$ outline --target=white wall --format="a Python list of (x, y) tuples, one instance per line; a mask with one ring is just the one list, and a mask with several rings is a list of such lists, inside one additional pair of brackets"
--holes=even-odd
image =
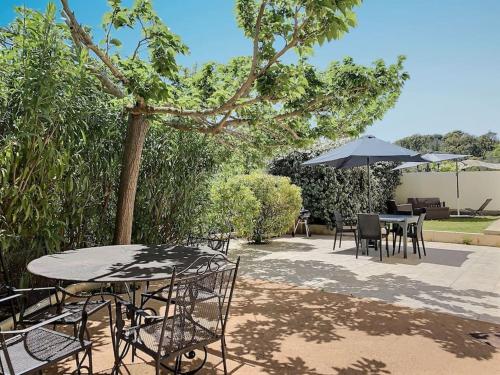
[[(422, 198), (429, 197), (438, 197), (441, 201), (445, 201), (447, 206), (453, 209), (457, 208), (456, 191), (456, 176), (454, 172), (416, 172), (414, 173), (403, 173), (401, 180), (401, 184), (396, 188), (396, 199), (397, 203), (406, 203), (407, 198), (412, 197)], [(485, 210), (500, 210), (500, 171), (477, 171), (471, 172), (463, 171), (459, 173), (460, 203), (460, 208), (472, 208), (477, 209), (488, 198), (492, 198), (492, 201)]]

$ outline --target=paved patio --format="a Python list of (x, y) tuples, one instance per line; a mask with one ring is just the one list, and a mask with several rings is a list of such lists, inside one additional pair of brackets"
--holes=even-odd
[[(227, 331), (229, 374), (242, 375), (268, 374), (275, 375), (289, 374), (332, 375), (377, 375), (396, 374), (412, 375), (433, 374), (468, 375), (472, 374), (491, 375), (497, 374), (500, 367), (500, 353), (499, 349), (471, 337), (470, 332), (492, 333), (500, 331), (500, 325), (467, 319), (428, 310), (417, 310), (376, 301), (327, 292), (308, 287), (251, 279), (243, 277), (238, 280)], [(101, 313), (91, 319), (90, 328), (93, 343), (94, 371), (100, 374), (109, 374), (113, 359), (110, 341), (107, 314)], [(136, 375), (155, 374), (151, 358), (139, 353), (134, 364), (129, 354), (126, 359), (128, 370), (123, 369), (123, 374)], [(221, 354), (219, 343), (208, 347), (208, 361), (199, 375), (222, 374)], [(49, 374), (71, 373), (75, 361), (68, 361), (50, 370)]]
[(355, 259), (355, 244), (352, 238), (344, 237), (342, 248), (332, 251), (333, 239), (329, 236), (315, 236), (308, 238), (302, 236), (278, 238), (266, 245), (251, 245), (243, 242), (233, 243), (231, 256), (242, 255), (242, 274), (252, 278), (289, 283), (347, 295), (370, 298), (413, 308), (424, 308), (468, 318), (491, 322), (500, 323), (500, 248), (427, 242), (427, 256), (419, 260), (409, 246), (408, 259), (404, 259), (402, 253), (386, 259), (384, 250), (383, 262), (379, 262), (378, 253), (371, 249), (369, 256), (361, 256)]

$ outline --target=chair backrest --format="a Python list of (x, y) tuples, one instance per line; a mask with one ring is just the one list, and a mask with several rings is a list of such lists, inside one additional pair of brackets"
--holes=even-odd
[[(184, 350), (192, 346), (216, 341), (224, 334), (239, 264), (239, 257), (235, 264), (222, 255), (199, 257), (187, 270), (173, 276), (161, 334), (160, 338), (162, 355)], [(169, 315), (169, 309), (173, 305), (173, 315)]]
[(379, 216), (378, 214), (358, 214), (358, 228), (359, 238), (364, 239), (376, 239), (381, 237), (381, 230)]
[(420, 214), (417, 223), (417, 232), (418, 234), (422, 233), (424, 220), (425, 220), (426, 213), (424, 212)]
[(489, 204), (492, 200), (492, 198), (487, 198), (489, 199), (486, 199), (477, 211), (480, 212), (484, 210)]
[(230, 234), (224, 234), (208, 233), (210, 234), (199, 236), (193, 235), (189, 235), (185, 245), (198, 248), (205, 246), (210, 248), (210, 249), (219, 251), (222, 253), (227, 255), (229, 247), (230, 239), (231, 238)]
[(396, 214), (398, 210), (398, 207), (395, 200), (388, 200), (386, 203), (387, 209), (387, 213), (390, 214)]
[(343, 226), (343, 217), (340, 211), (336, 210), (334, 211), (335, 225), (338, 227), (342, 228)]
[(412, 215), (413, 213), (413, 206), (410, 204), (399, 204), (401, 205), (397, 205), (397, 213), (399, 214), (403, 214)]

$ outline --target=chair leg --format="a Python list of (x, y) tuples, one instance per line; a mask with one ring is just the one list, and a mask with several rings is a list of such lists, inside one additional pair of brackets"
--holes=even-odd
[(340, 249), (341, 247), (343, 232), (343, 228), (340, 232), (339, 247)]
[(337, 238), (338, 230), (336, 226), (335, 228), (335, 235), (334, 239), (333, 250), (335, 250)]
[(358, 255), (360, 243), (361, 239), (357, 238), (359, 239), (356, 241), (356, 260), (358, 257)]
[(91, 375), (93, 374), (93, 370), (92, 353), (92, 347), (89, 347), (87, 355), (88, 355), (88, 359), (89, 375)]
[(388, 236), (389, 236), (387, 233), (386, 238), (386, 246), (387, 254), (389, 250), (388, 241)]
[(421, 255), (419, 243), (418, 237), (416, 237), (417, 250), (418, 252), (419, 259), (421, 259)]
[(354, 238), (356, 246), (357, 246), (357, 232), (354, 230), (353, 234), (354, 232)]
[(424, 256), (426, 256), (426, 251), (423, 237), (423, 233), (421, 233), (421, 239), (422, 245)]
[(222, 358), (224, 373), (225, 375), (229, 372), (227, 372), (226, 353), (226, 345), (224, 336), (222, 336), (221, 341), (221, 348)]
[(398, 254), (400, 253), (401, 247), (402, 236), (399, 236), (399, 241), (398, 250)]
[(379, 252), (380, 257), (380, 261), (382, 261), (382, 240), (380, 237), (380, 248), (378, 248), (378, 244), (379, 240), (377, 240), (375, 241), (376, 245), (376, 249), (377, 247)]

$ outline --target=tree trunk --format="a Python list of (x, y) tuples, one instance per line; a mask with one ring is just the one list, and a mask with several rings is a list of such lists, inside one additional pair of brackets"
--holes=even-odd
[(129, 114), (128, 124), (126, 138), (123, 153), (122, 165), (120, 179), (115, 226), (114, 240), (114, 244), (131, 244), (131, 239), (136, 192), (143, 147), (149, 124), (145, 115), (137, 114)]

